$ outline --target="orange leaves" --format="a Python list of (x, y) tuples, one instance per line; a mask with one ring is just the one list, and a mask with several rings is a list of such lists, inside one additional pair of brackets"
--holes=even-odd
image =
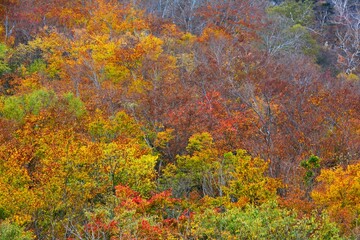
[[(290, 187), (280, 191), (290, 207), (307, 205), (301, 199), (302, 173), (299, 169), (299, 160), (313, 152), (323, 159), (325, 167), (350, 163), (352, 157), (358, 155), (359, 116), (356, 73), (335, 78), (323, 73), (314, 61), (298, 51), (298, 45), (291, 41), (282, 46), (281, 29), (272, 29), (273, 24), (269, 24), (262, 1), (215, 1), (195, 0), (163, 1), (159, 4), (144, 0), (133, 1), (103, 0), (46, 1), (42, 0), (24, 1), (2, 1), (0, 19), (0, 34), (15, 40), (16, 47), (2, 46), (0, 77), (1, 88), (0, 105), (0, 214), (33, 227), (39, 238), (97, 238), (118, 239), (143, 238), (162, 239), (203, 237), (191, 234), (207, 213), (219, 220), (219, 229), (215, 229), (211, 219), (204, 232), (209, 233), (223, 229), (222, 217), (231, 209), (235, 209), (234, 224), (245, 207), (250, 204), (256, 206), (277, 198), (276, 190), (283, 187), (278, 178), (283, 178)], [(333, 214), (338, 213), (340, 221), (349, 227), (357, 215), (357, 180), (353, 172), (343, 172), (336, 170), (334, 175), (324, 171), (318, 188), (313, 194), (318, 204)], [(311, 211), (314, 207), (309, 203), (302, 211)], [(220, 231), (220, 238), (231, 238)], [(179, 22), (188, 32), (182, 31)], [(259, 29), (265, 25), (270, 29)]]
[(183, 34), (178, 27), (174, 24), (172, 24), (166, 23), (161, 26), (161, 35), (166, 37), (165, 39), (171, 38), (175, 38), (176, 39), (182, 36)]
[[(48, 65), (47, 71), (52, 78), (61, 78), (61, 80), (68, 82), (67, 87), (74, 90), (77, 96), (83, 96), (89, 99), (91, 94), (89, 88), (93, 90), (99, 98), (104, 97), (99, 95), (116, 91), (118, 95), (124, 94), (132, 96), (145, 91), (148, 87), (142, 75), (141, 67), (144, 60), (151, 61), (157, 61), (162, 52), (162, 46), (163, 42), (161, 39), (151, 35), (142, 15), (139, 11), (124, 6), (115, 1), (111, 2), (99, 1), (97, 8), (93, 10), (85, 27), (73, 28), (71, 34), (67, 34), (52, 32), (42, 39), (44, 46), (49, 46), (43, 48)], [(108, 99), (98, 99), (102, 102)]]
[(204, 29), (204, 30), (200, 38), (199, 39), (200, 42), (205, 42), (203, 43), (209, 42), (216, 39), (217, 40), (223, 39), (228, 40), (229, 40), (232, 38), (231, 34), (230, 34), (223, 29), (214, 27), (212, 28), (211, 27)]
[(164, 236), (162, 237), (164, 229), (161, 228), (156, 226), (151, 226), (149, 222), (146, 220), (142, 220), (140, 225), (139, 226), (139, 237), (142, 238), (150, 239), (152, 240), (161, 239), (167, 236)]
[(148, 29), (148, 23), (144, 21), (144, 17), (141, 12), (132, 8), (131, 6), (122, 4), (117, 1), (111, 1), (97, 0), (95, 4), (97, 5), (92, 11), (92, 15), (89, 21), (86, 26), (88, 30), (93, 33), (104, 33), (108, 34), (110, 38), (117, 38), (119, 34), (123, 34), (129, 31), (131, 32), (136, 31), (142, 31)]
[(86, 22), (86, 18), (89, 16), (89, 12), (92, 6), (91, 1), (83, 1), (77, 0), (70, 2), (62, 0), (50, 0), (45, 3), (40, 1), (37, 2), (38, 8), (42, 9), (49, 23), (62, 28), (67, 28), (66, 30), (77, 27), (82, 25)]
[[(62, 104), (58, 108), (42, 110), (38, 115), (30, 114), (26, 116), (23, 123), (19, 125), (14, 137), (9, 142), (1, 142), (0, 149), (0, 209), (6, 209), (6, 217), (17, 221), (22, 224), (31, 221), (31, 216), (37, 215), (37, 220), (41, 226), (47, 229), (49, 221), (55, 224), (62, 219), (59, 215), (71, 217), (67, 209), (70, 205), (73, 212), (80, 213), (88, 202), (95, 203), (100, 196), (112, 197), (112, 187), (120, 183), (127, 184), (144, 196), (153, 190), (155, 174), (154, 168), (157, 157), (150, 154), (143, 141), (140, 128), (133, 119), (123, 112), (119, 112), (111, 120), (98, 116), (89, 117), (89, 134), (86, 128), (85, 119), (79, 120), (72, 119), (72, 124), (60, 124), (65, 121), (71, 121), (68, 115), (76, 113), (63, 113), (63, 109), (68, 97), (58, 102)], [(76, 111), (77, 107), (73, 104), (68, 106), (69, 112)], [(76, 121), (83, 123), (77, 126)]]

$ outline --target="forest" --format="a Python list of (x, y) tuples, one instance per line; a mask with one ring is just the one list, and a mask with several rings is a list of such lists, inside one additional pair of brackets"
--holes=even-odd
[(43, 0), (0, 0), (0, 240), (63, 239), (68, 240), (167, 239), (360, 239), (360, 4), (357, 0)]

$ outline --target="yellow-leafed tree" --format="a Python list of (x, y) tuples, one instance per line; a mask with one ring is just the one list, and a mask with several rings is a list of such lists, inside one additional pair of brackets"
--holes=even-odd
[(312, 197), (317, 204), (328, 210), (328, 211), (332, 218), (342, 225), (344, 232), (360, 235), (360, 229), (359, 225), (360, 219), (360, 163), (351, 165), (344, 169), (340, 167), (333, 170), (330, 169), (322, 170), (320, 175), (317, 179), (321, 184), (312, 193)]

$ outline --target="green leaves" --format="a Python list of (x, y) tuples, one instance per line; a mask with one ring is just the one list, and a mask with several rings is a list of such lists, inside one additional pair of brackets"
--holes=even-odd
[(19, 122), (23, 121), (25, 115), (30, 114), (38, 115), (42, 109), (48, 108), (52, 106), (57, 102), (57, 98), (54, 92), (45, 90), (41, 88), (40, 90), (36, 90), (31, 93), (20, 96), (16, 96), (4, 97), (1, 99), (2, 103), (2, 107), (0, 108), (0, 112), (5, 118), (18, 121)]
[[(359, 120), (357, 70), (356, 42), (350, 33), (353, 17), (351, 6), (343, 6), (345, 20), (339, 18), (340, 6), (334, 5), (334, 16), (331, 8), (321, 9), (322, 1), (279, 0), (273, 5), (251, 0), (232, 1), (178, 0), (152, 4), (156, 1), (82, 0), (59, 0), (39, 1), (3, 0), (0, 5), (0, 36), (6, 44), (0, 44), (0, 107), (0, 221), (20, 226), (28, 227), (41, 239), (85, 238), (128, 239), (336, 239), (338, 231), (326, 216), (310, 211), (326, 209), (332, 218), (343, 225), (343, 231), (355, 236), (358, 231), (359, 201), (358, 166), (323, 171), (316, 181), (321, 169), (341, 164), (345, 167), (358, 158)], [(323, 50), (329, 64), (321, 70), (313, 57), (319, 49)], [(334, 77), (327, 71), (337, 65), (348, 66), (348, 75)], [(276, 201), (298, 210), (298, 214), (279, 206)], [(18, 238), (12, 229), (6, 238)], [(320, 154), (301, 161), (312, 152)], [(336, 26), (328, 24), (336, 20)]]
[(327, 216), (316, 217), (316, 215), (299, 219), (295, 212), (280, 208), (275, 202), (270, 202), (257, 207), (251, 206), (246, 206), (245, 209), (239, 208), (226, 209), (225, 212), (217, 212), (212, 209), (208, 209), (203, 213), (196, 215), (193, 226), (196, 235), (201, 238), (212, 239), (341, 239), (339, 235), (339, 230), (334, 223), (330, 222)]
[(28, 68), (28, 72), (31, 74), (33, 73), (40, 72), (44, 73), (46, 71), (46, 67), (47, 67), (45, 62), (43, 61), (45, 60), (39, 59), (35, 59), (30, 65)]
[(314, 13), (313, 9), (314, 5), (313, 1), (309, 0), (302, 1), (290, 0), (286, 0), (281, 4), (277, 6), (270, 7), (268, 10), (270, 14), (276, 14), (280, 16), (285, 17), (291, 21), (292, 21), (294, 25), (298, 24), (304, 26), (308, 26), (312, 24), (313, 24), (315, 16)]
[(305, 182), (307, 185), (311, 185), (315, 177), (315, 174), (319, 171), (320, 165), (320, 158), (316, 156), (312, 155), (311, 155), (308, 160), (301, 161), (300, 166), (306, 169), (306, 173), (304, 178)]
[(72, 113), (77, 117), (81, 117), (86, 113), (86, 109), (84, 104), (81, 100), (80, 98), (73, 96), (75, 95), (69, 92), (64, 95), (65, 100), (67, 101), (68, 107), (68, 111)]
[(8, 65), (5, 60), (6, 55), (7, 51), (6, 45), (5, 45), (1, 43), (0, 44), (0, 76), (4, 74), (5, 73), (10, 70), (10, 69)]
[(34, 239), (34, 237), (32, 233), (28, 231), (26, 231), (22, 228), (14, 224), (12, 224), (6, 221), (0, 223), (0, 240), (7, 240), (11, 239), (16, 240), (30, 240)]
[(268, 8), (267, 11), (272, 22), (271, 28), (271, 32), (267, 33), (265, 28), (263, 34), (264, 42), (267, 46), (268, 50), (272, 55), (280, 51), (288, 51), (288, 55), (298, 51), (309, 55), (313, 55), (317, 54), (319, 47), (309, 31), (315, 20), (313, 1), (308, 0), (304, 1), (287, 0), (279, 5), (273, 6)]

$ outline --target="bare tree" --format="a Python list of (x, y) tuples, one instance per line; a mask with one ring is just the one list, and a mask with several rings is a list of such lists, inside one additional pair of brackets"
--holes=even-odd
[(357, 72), (359, 71), (360, 59), (360, 3), (356, 0), (332, 0), (332, 2), (335, 13), (331, 22), (333, 24), (336, 26), (335, 31), (336, 41), (335, 46), (338, 51), (338, 61), (342, 66), (346, 73)]

